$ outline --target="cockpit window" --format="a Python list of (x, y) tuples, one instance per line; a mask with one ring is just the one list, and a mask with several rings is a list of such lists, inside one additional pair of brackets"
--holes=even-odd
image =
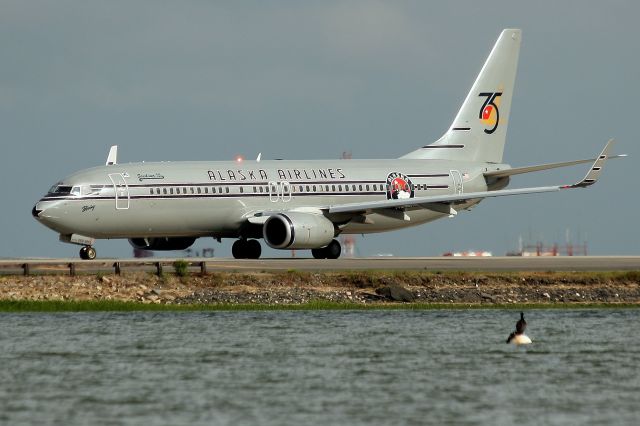
[(71, 195), (78, 196), (82, 195), (81, 194), (81, 190), (80, 186), (73, 186), (71, 191)]
[(71, 186), (62, 185), (60, 184), (55, 184), (49, 191), (46, 196), (51, 197), (58, 197), (67, 196), (71, 194), (72, 188)]

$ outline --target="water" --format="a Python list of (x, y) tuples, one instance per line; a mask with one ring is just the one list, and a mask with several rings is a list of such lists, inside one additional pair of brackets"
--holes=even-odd
[(534, 310), (526, 312), (532, 346), (517, 347), (503, 343), (519, 317), (516, 311), (483, 310), (332, 312), (98, 313), (0, 314), (0, 424), (40, 424), (242, 425), (477, 424), (552, 424), (567, 425), (638, 424), (640, 415), (640, 338), (637, 328), (640, 310), (606, 310)]

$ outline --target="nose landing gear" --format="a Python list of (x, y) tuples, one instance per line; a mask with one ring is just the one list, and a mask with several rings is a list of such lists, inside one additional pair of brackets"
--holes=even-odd
[(79, 254), (81, 259), (86, 260), (93, 260), (96, 258), (97, 254), (95, 249), (91, 246), (85, 246), (80, 249), (80, 250)]

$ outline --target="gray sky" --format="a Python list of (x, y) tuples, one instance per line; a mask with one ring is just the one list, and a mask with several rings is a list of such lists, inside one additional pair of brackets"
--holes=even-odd
[[(589, 189), (484, 201), (475, 210), (415, 228), (358, 238), (358, 254), (437, 255), (450, 250), (485, 249), (499, 255), (517, 246), (518, 236), (562, 243), (568, 228), (573, 238), (587, 239), (592, 254), (640, 254), (640, 233), (637, 220), (640, 205), (636, 171), (639, 155), (637, 131), (640, 65), (639, 3), (635, 1), (439, 2), (405, 1), (239, 2), (171, 1), (0, 0), (0, 125), (3, 151), (0, 161), (0, 176), (9, 197), (3, 203), (1, 257), (34, 256), (77, 256), (78, 247), (58, 242), (57, 235), (31, 218), (31, 207), (53, 183), (74, 171), (104, 163), (110, 145), (119, 144), (119, 162), (166, 160), (228, 160), (239, 154), (287, 159), (336, 158), (346, 149), (356, 158), (395, 158), (438, 138), (448, 127), (502, 28), (523, 28), (523, 38), (504, 161), (519, 166), (595, 156), (610, 136), (618, 139), (616, 151), (632, 157), (608, 163), (600, 183)], [(573, 182), (585, 175), (584, 166), (513, 178), (511, 188)], [(99, 241), (96, 246), (99, 256), (129, 256), (131, 251), (126, 241)], [(218, 256), (230, 256), (230, 244), (204, 239), (196, 247), (214, 247)]]

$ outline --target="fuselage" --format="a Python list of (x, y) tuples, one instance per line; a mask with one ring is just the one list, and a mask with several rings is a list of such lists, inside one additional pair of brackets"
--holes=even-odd
[[(238, 237), (248, 218), (256, 214), (272, 211), (321, 210), (333, 205), (403, 197), (414, 197), (488, 190), (483, 174), (489, 165), (480, 163), (440, 160), (394, 160), (346, 160), (207, 162), (144, 162), (95, 167), (74, 173), (56, 184), (35, 206), (33, 214), (40, 222), (63, 235), (77, 234), (98, 239), (115, 238), (175, 237), (180, 236), (227, 238)], [(341, 233), (365, 233), (380, 232), (424, 223), (448, 215), (442, 212), (425, 209), (407, 209), (404, 215), (371, 214), (365, 224), (346, 217), (340, 228)], [(465, 202), (460, 208), (468, 208), (476, 202)], [(340, 217), (333, 217), (334, 222), (340, 222)]]

